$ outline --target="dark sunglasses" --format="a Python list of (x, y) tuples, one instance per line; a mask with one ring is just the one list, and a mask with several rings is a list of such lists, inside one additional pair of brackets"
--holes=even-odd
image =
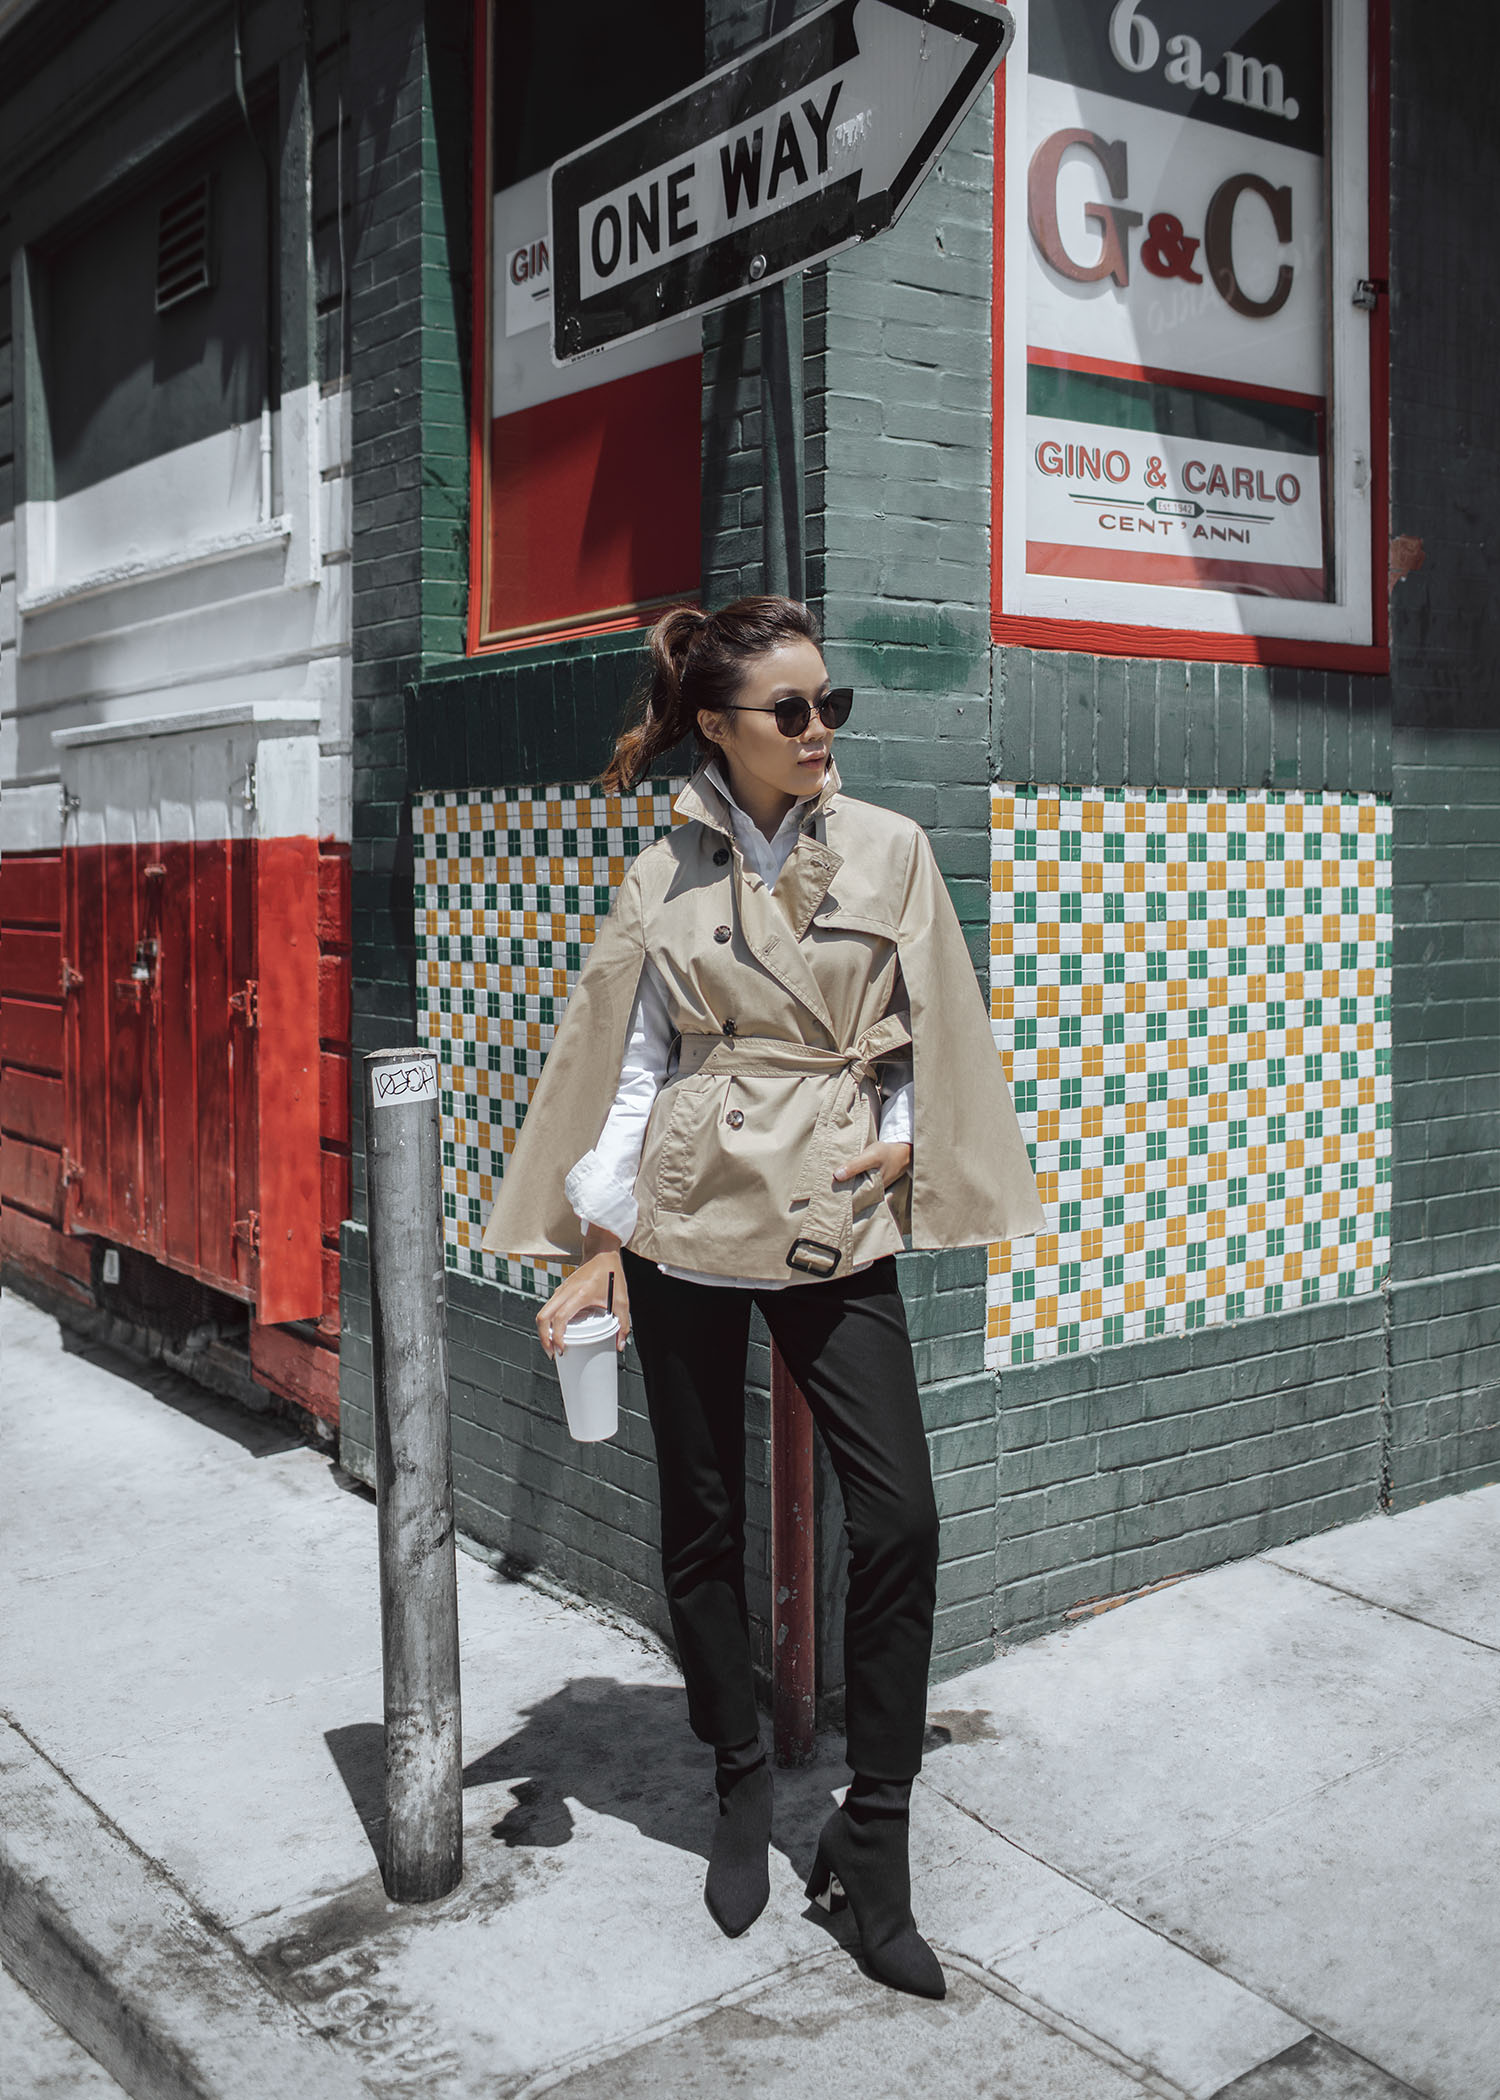
[(849, 719), (854, 699), (853, 688), (832, 689), (812, 704), (802, 696), (790, 695), (777, 700), (770, 709), (748, 706), (732, 706), (725, 710), (773, 714), (779, 732), (788, 739), (799, 737), (807, 730), (815, 707), (822, 725), (830, 729), (838, 729)]

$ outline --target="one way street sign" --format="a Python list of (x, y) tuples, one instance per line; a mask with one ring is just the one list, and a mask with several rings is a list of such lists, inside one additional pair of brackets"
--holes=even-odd
[(1000, 62), (1015, 32), (1009, 12), (991, 0), (830, 0), (828, 4), (661, 105), (553, 165), (550, 187), (554, 306), (553, 355), (559, 364), (681, 317), (712, 310), (880, 231), (896, 220)]

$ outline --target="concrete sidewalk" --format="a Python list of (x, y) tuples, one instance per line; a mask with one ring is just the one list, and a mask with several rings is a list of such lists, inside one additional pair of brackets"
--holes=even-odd
[[(387, 1904), (374, 1861), (381, 1808), (379, 1640), (373, 1506), (317, 1453), (165, 1374), (71, 1343), (43, 1313), (7, 1295), (0, 1323), (0, 1955), (137, 2100), (433, 2096), (799, 2095), (880, 2100), (945, 2088), (1013, 2100), (1230, 2100), (1500, 2100), (1500, 1486), (1189, 1579), (941, 1685), (912, 1830), (917, 1914), (950, 1974), (945, 2004), (901, 2000), (872, 1983), (799, 1891), (831, 1793), (847, 1776), (832, 1743), (814, 1771), (780, 1775), (771, 1908), (742, 1941), (724, 1941), (700, 1901), (713, 1791), (669, 1660), (648, 1641), (461, 1557), (468, 1871), (455, 1896), (420, 1912)], [(53, 2091), (16, 2068), (0, 1990), (0, 2097)]]

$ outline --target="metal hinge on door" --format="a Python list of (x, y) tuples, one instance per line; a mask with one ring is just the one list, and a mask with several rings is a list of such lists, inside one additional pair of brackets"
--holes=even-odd
[(258, 1212), (251, 1211), (246, 1217), (235, 1221), (233, 1229), (235, 1238), (245, 1244), (252, 1255), (259, 1256), (261, 1241), (260, 1218)]
[(61, 962), (61, 988), (64, 996), (80, 988), (84, 982), (83, 974), (65, 956)]
[(241, 991), (230, 995), (228, 1003), (232, 1013), (242, 1017), (247, 1027), (254, 1028), (258, 1026), (258, 981), (251, 979), (246, 981)]
[(81, 1184), (85, 1178), (83, 1166), (65, 1149), (61, 1154), (60, 1177), (60, 1186), (64, 1190), (73, 1185)]

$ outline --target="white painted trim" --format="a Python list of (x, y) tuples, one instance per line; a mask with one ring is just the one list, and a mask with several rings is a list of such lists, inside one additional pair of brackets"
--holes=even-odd
[(319, 705), (250, 703), (184, 714), (131, 719), (51, 732), (53, 746), (65, 750), (118, 741), (218, 729), (251, 724), (267, 734), (284, 729), (296, 734), (319, 722)]
[(119, 725), (126, 733), (112, 739), (85, 732), (86, 741), (63, 749), (63, 785), (75, 799), (61, 823), (64, 847), (238, 839), (317, 838), (321, 829), (322, 764), (314, 724), (276, 720), (268, 708), (256, 719), (214, 720), (186, 735), (150, 734), (150, 725)]
[(7, 783), (0, 797), (0, 857), (9, 854), (57, 851), (61, 845), (62, 825), (58, 778), (45, 782)]
[[(183, 670), (116, 684), (99, 679), (85, 697), (68, 692), (21, 710), (31, 719), (79, 705), (84, 698), (91, 704), (111, 702), (198, 685), (209, 686), (250, 676), (310, 668), (315, 663), (346, 660), (349, 652), (343, 643), (334, 642), (263, 656), (246, 657), (214, 666), (190, 666)], [(226, 710), (239, 703), (225, 702)], [(204, 711), (221, 714), (223, 710)]]
[(102, 569), (74, 581), (18, 596), (17, 609), (23, 617), (43, 613), (119, 587), (168, 577), (234, 558), (243, 553), (289, 545), (292, 535), (291, 519), (282, 518), (194, 544), (178, 552), (126, 562)]

